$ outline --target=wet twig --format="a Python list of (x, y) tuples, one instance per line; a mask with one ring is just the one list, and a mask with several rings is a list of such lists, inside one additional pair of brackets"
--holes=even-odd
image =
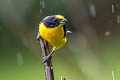
[[(49, 60), (44, 63), (44, 68), (46, 80), (54, 80), (54, 75), (53, 71), (52, 62), (50, 58)], [(43, 58), (49, 54), (50, 53), (49, 49), (48, 42), (47, 42), (41, 38), (39, 36), (38, 40), (40, 41), (40, 45), (42, 52), (42, 56)], [(70, 80), (66, 77), (61, 77), (61, 80)]]
[[(51, 59), (47, 61), (44, 63), (44, 68), (46, 80), (54, 80), (54, 76), (53, 71), (52, 63)], [(48, 42), (47, 42), (41, 38), (39, 38), (41, 48), (42, 52), (42, 56), (43, 58), (49, 54), (49, 49)]]

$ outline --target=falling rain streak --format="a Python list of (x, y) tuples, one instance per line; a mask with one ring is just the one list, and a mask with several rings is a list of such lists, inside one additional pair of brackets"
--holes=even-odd
[(41, 15), (43, 12), (41, 8), (40, 11)]
[(120, 24), (120, 16), (118, 14), (117, 19), (117, 23)]
[(89, 6), (90, 14), (92, 17), (96, 17), (96, 12), (95, 5), (92, 3), (91, 2)]
[(112, 3), (112, 12), (114, 15), (115, 10), (114, 12), (114, 5)]
[(44, 7), (45, 9), (45, 0), (41, 0), (40, 3), (40, 12), (42, 15), (43, 12)]
[[(112, 8), (111, 6), (112, 10), (113, 15), (114, 14), (117, 19), (117, 23), (120, 24), (120, 11), (119, 13), (120, 9), (120, 4), (112, 4)], [(116, 17), (116, 16), (117, 16), (118, 17)]]
[(23, 65), (23, 57), (21, 53), (17, 53), (16, 56), (17, 63), (19, 66)]
[(115, 75), (113, 70), (112, 73), (112, 80), (115, 80)]
[(111, 32), (110, 31), (106, 31), (105, 34), (105, 36), (110, 36), (111, 34)]

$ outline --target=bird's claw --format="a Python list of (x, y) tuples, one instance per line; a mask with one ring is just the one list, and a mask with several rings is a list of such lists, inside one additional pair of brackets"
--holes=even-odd
[(49, 56), (45, 56), (42, 61), (42, 64), (49, 60), (52, 56), (48, 55)]
[(39, 40), (40, 38), (40, 33), (38, 32), (36, 39)]

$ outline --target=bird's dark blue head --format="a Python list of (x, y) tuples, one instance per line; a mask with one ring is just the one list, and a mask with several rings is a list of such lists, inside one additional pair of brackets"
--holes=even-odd
[(50, 28), (52, 28), (58, 26), (60, 24), (66, 24), (64, 23), (68, 20), (66, 19), (61, 15), (52, 15), (54, 16), (49, 16), (45, 17), (42, 21), (45, 25), (46, 26)]

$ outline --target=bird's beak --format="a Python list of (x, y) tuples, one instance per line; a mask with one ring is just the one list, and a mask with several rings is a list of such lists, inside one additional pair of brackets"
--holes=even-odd
[(69, 21), (65, 18), (59, 21), (60, 24), (65, 24), (65, 22)]

